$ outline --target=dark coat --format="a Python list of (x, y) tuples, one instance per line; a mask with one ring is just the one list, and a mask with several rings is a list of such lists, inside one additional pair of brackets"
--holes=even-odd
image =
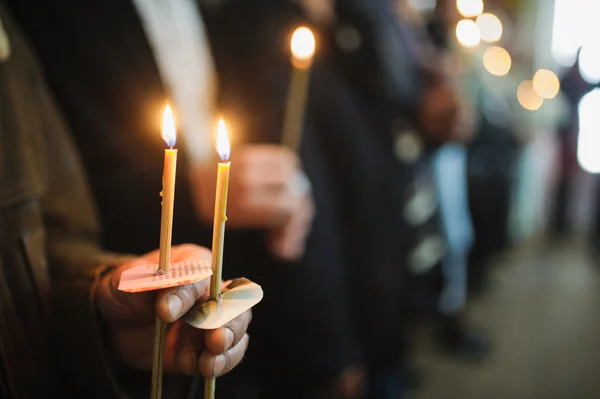
[(96, 315), (93, 299), (98, 274), (103, 270), (102, 265), (117, 261), (118, 256), (102, 252), (98, 245), (99, 232), (97, 218), (81, 163), (72, 140), (47, 88), (35, 56), (4, 8), (0, 6), (0, 18), (10, 45), (10, 56), (0, 61), (0, 351), (0, 397), (7, 399), (33, 399), (49, 397), (74, 398), (124, 398), (123, 394), (116, 388), (105, 351), (102, 330)]

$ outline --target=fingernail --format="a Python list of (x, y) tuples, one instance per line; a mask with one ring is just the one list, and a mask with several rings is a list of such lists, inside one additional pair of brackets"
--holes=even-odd
[(175, 293), (170, 293), (167, 300), (168, 302), (169, 311), (172, 318), (178, 318), (181, 314), (183, 307), (183, 302), (179, 295)]
[(215, 358), (213, 369), (213, 375), (216, 377), (221, 376), (224, 372), (226, 368), (228, 360), (226, 356), (224, 355), (217, 355)]
[(226, 351), (230, 349), (233, 345), (233, 343), (235, 339), (235, 335), (232, 330), (228, 327), (225, 327), (225, 349)]

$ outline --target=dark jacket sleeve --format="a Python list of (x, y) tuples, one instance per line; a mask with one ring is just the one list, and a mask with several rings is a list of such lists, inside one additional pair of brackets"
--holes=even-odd
[(62, 384), (91, 398), (122, 398), (126, 397), (117, 387), (109, 366), (94, 303), (95, 289), (99, 274), (106, 265), (112, 265), (122, 261), (126, 257), (102, 251), (98, 243), (98, 223), (89, 188), (79, 159), (65, 127), (40, 76), (36, 76), (40, 109), (46, 131), (46, 174), (47, 194), (44, 199), (44, 220), (47, 230), (47, 244), (49, 265), (51, 274), (53, 322), (58, 356), (57, 360), (70, 378)]
[[(47, 232), (47, 248), (52, 290), (52, 308), (55, 343), (62, 375), (69, 376), (62, 384), (76, 397), (97, 398), (118, 398), (145, 397), (150, 384), (150, 375), (130, 369), (112, 356), (106, 335), (106, 328), (97, 310), (95, 302), (95, 292), (102, 274), (112, 267), (117, 266), (134, 256), (109, 252), (101, 249), (99, 221), (92, 195), (81, 160), (66, 125), (51, 96), (40, 71), (36, 71), (39, 105), (45, 128), (46, 192), (44, 199), (44, 221)], [(176, 376), (172, 384), (166, 377), (164, 392), (164, 398), (184, 397), (189, 391), (190, 378)]]

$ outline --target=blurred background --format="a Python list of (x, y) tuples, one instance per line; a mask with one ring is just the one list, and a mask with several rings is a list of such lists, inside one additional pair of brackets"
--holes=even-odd
[[(483, 297), (471, 296), (467, 306), (469, 317), (489, 332), (491, 349), (486, 361), (478, 366), (457, 363), (436, 351), (432, 340), (421, 334), (415, 357), (424, 378), (414, 398), (600, 398), (598, 343), (600, 329), (599, 304), (599, 220), (600, 126), (599, 112), (600, 48), (598, 41), (597, 3), (585, 0), (454, 0), (460, 15), (452, 40), (456, 52), (471, 62), (471, 68), (481, 70), (480, 83), (483, 87), (478, 104), (486, 124), (477, 139), (467, 145), (469, 198), (475, 233), (474, 252), (480, 250), (478, 239), (491, 240), (489, 263)], [(498, 202), (503, 190), (511, 193), (503, 197), (509, 202), (505, 232), (499, 233), (499, 222), (486, 226), (485, 214), (499, 211)], [(423, 15), (435, 14), (436, 1), (411, 0), (409, 5)], [(521, 109), (508, 120), (502, 110), (504, 98), (509, 103), (511, 96)], [(518, 139), (512, 143), (499, 140), (485, 129), (514, 133)], [(498, 164), (508, 167), (514, 161), (514, 171), (490, 167), (496, 156)], [(471, 252), (470, 269), (481, 266)]]

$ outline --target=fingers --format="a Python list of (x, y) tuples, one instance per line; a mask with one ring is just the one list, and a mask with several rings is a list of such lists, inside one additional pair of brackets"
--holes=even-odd
[[(288, 148), (278, 145), (247, 145), (236, 153), (236, 172), (231, 174), (229, 187), (230, 193), (228, 207), (228, 214), (233, 227), (256, 228), (272, 228), (281, 225), (286, 222), (297, 205), (300, 196), (296, 191), (298, 177), (302, 173), (297, 155)], [(200, 180), (204, 177), (205, 182), (199, 180), (194, 183), (197, 204), (200, 215), (203, 220), (209, 221), (214, 211), (214, 188), (209, 190), (210, 186), (214, 187), (213, 178), (205, 174), (200, 168), (195, 174)]]
[(198, 352), (196, 348), (192, 345), (187, 345), (179, 354), (177, 360), (177, 366), (180, 372), (186, 375), (194, 375), (198, 372), (197, 368), (198, 362)]
[(171, 323), (177, 320), (187, 312), (197, 301), (208, 297), (210, 289), (210, 278), (197, 282), (163, 290), (158, 294), (156, 302), (156, 313), (164, 322)]
[(223, 327), (218, 329), (206, 331), (205, 340), (207, 350), (214, 354), (221, 354), (238, 344), (246, 332), (249, 324), (252, 318), (252, 313), (250, 309), (228, 323)]
[(218, 377), (230, 371), (241, 362), (248, 346), (249, 340), (249, 336), (245, 333), (238, 344), (222, 354), (216, 355), (209, 351), (204, 351), (200, 356), (198, 363), (198, 369), (203, 376), (207, 378)]
[[(208, 296), (210, 287), (210, 278), (193, 283), (161, 290), (158, 294), (156, 301), (156, 313), (160, 318), (166, 322), (171, 323), (178, 319), (194, 305), (199, 300)], [(211, 261), (211, 253), (208, 249), (194, 245), (187, 244), (173, 247), (171, 254), (171, 258), (172, 262), (188, 261), (188, 260), (199, 261)]]
[(177, 354), (175, 368), (168, 366), (172, 364), (165, 358), (167, 372), (179, 372), (189, 375), (193, 375), (199, 372), (200, 359), (207, 372), (214, 369), (218, 375), (228, 371), (238, 363), (238, 351), (243, 356), (247, 343), (242, 343), (252, 316), (251, 311), (248, 310), (221, 328), (207, 331), (197, 329), (183, 323), (179, 327), (176, 342), (173, 343), (174, 350)]
[(312, 222), (314, 217), (314, 205), (311, 197), (306, 197), (302, 203), (300, 208), (283, 228), (273, 231), (269, 237), (269, 246), (273, 255), (274, 256), (281, 259), (291, 261), (301, 258), (304, 253), (306, 239), (311, 229)]
[(108, 323), (122, 327), (136, 327), (151, 324), (154, 318), (153, 311), (153, 302), (154, 296), (151, 292), (133, 294), (118, 290), (121, 274), (128, 269), (144, 263), (141, 259), (135, 259), (134, 261), (126, 263), (104, 276), (97, 287), (96, 296), (96, 303), (100, 312)]

